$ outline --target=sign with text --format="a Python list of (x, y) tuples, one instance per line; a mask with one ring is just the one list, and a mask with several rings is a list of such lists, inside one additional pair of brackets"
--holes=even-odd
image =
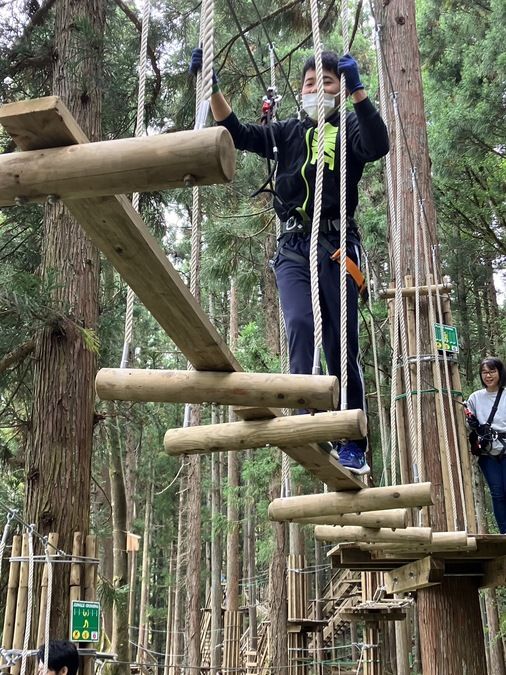
[(98, 642), (100, 638), (100, 620), (101, 614), (99, 602), (77, 601), (72, 601), (71, 614), (71, 622), (70, 639), (75, 642)]
[(453, 353), (459, 353), (459, 346), (457, 330), (456, 326), (450, 326), (442, 324), (436, 323), (434, 327), (437, 349)]

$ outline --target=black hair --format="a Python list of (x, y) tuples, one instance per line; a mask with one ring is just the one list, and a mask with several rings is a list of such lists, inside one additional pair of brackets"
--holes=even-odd
[(484, 366), (486, 366), (491, 370), (497, 370), (499, 374), (499, 387), (506, 387), (506, 369), (504, 364), (499, 358), (490, 356), (484, 358), (480, 363), (479, 369), (480, 379), (483, 387), (487, 387), (486, 386), (483, 380), (481, 372)]
[[(68, 675), (76, 675), (79, 665), (79, 655), (76, 647), (72, 642), (65, 640), (51, 640), (48, 645), (48, 670), (59, 672), (66, 666), (68, 670)], [(45, 645), (41, 645), (38, 650), (37, 657), (40, 662), (44, 664), (45, 652)]]
[[(322, 60), (322, 68), (339, 76), (339, 70), (338, 66), (339, 62), (339, 57), (337, 53), (333, 51), (323, 51), (321, 56)], [(305, 61), (302, 72), (302, 81), (303, 83), (306, 73), (310, 70), (316, 70), (315, 57), (311, 56)]]

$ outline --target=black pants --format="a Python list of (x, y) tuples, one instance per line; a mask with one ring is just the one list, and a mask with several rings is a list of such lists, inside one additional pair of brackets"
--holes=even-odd
[[(294, 374), (308, 374), (312, 372), (314, 349), (314, 326), (312, 309), (309, 258), (310, 235), (292, 234), (282, 236), (274, 265), (274, 269), (287, 333), (290, 361), (290, 372)], [(323, 346), (329, 374), (340, 377), (340, 265), (331, 260), (329, 252), (319, 245), (319, 277)], [(349, 409), (365, 409), (364, 385), (359, 353), (358, 304), (358, 289), (354, 280), (347, 274), (347, 354), (348, 384), (347, 393)], [(358, 244), (351, 242), (347, 244), (347, 255), (360, 266), (360, 252)], [(339, 232), (325, 235), (327, 240), (337, 249), (339, 245)], [(361, 447), (366, 447), (366, 440), (356, 442)], [(303, 258), (297, 260), (290, 258), (290, 253)]]

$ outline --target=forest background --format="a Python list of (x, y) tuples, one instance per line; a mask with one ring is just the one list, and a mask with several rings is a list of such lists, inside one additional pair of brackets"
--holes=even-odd
[[(481, 357), (492, 353), (504, 358), (505, 309), (497, 296), (506, 256), (505, 153), (506, 7), (500, 0), (460, 1), (418, 0), (417, 16), (443, 272), (453, 280), (452, 305), (461, 344), (459, 357), (465, 396), (478, 387), (477, 366)], [(97, 354), (98, 366), (118, 366), (122, 355), (126, 288), (105, 259), (100, 264), (99, 319), (96, 328), (75, 321), (59, 291), (66, 282), (50, 265), (40, 266), (44, 247), (43, 206), (26, 205), (2, 210), (0, 224), (0, 506), (23, 510), (26, 505), (26, 470), (33, 432), (35, 348), (39, 332), (73, 326), (88, 350)], [(100, 540), (100, 593), (106, 608), (126, 590), (113, 584), (111, 479), (116, 457), (121, 459), (126, 495), (128, 530), (142, 535), (147, 524), (150, 531), (150, 590), (145, 609), (154, 652), (162, 652), (169, 568), (181, 526), (185, 465), (162, 452), (165, 429), (183, 424), (184, 408), (177, 404), (110, 404), (95, 402), (90, 526)], [(256, 156), (238, 154), (238, 172), (233, 184), (202, 189), (203, 239), (200, 279), (202, 303), (246, 370), (275, 372), (280, 370), (278, 314), (274, 279), (268, 263), (275, 251), (274, 216), (268, 196), (249, 197), (264, 181), (267, 167)], [(209, 581), (209, 541), (234, 529), (238, 538), (255, 531), (255, 583), (261, 604), (274, 545), (273, 531), (265, 516), (268, 502), (280, 480), (280, 456), (268, 448), (240, 457), (238, 483), (227, 480), (226, 457), (220, 459), (217, 485), (210, 458), (202, 458), (202, 547), (201, 604)], [(188, 74), (188, 58), (198, 39), (200, 5), (183, 0), (152, 4), (145, 120), (150, 134), (193, 128), (195, 81)], [(0, 21), (0, 97), (3, 102), (50, 95), (58, 34), (54, 32), (56, 3), (52, 0), (3, 3)], [(102, 97), (102, 139), (133, 136), (136, 116), (140, 9), (121, 0), (104, 0), (105, 25), (100, 68), (93, 83)], [(378, 342), (383, 400), (388, 403), (391, 355), (386, 305), (376, 294), (390, 283), (386, 205), (382, 168), (378, 162), (366, 169), (357, 216), (372, 275), (374, 328)], [(215, 21), (215, 64), (222, 88), (242, 120), (259, 121), (263, 93), (226, 3), (217, 3)], [(174, 266), (188, 281), (191, 220), (191, 190), (178, 190), (141, 196), (140, 210)], [(294, 92), (298, 92), (301, 63), (311, 49), (310, 23), (307, 2), (256, 2)], [(137, 304), (134, 319), (135, 367), (185, 369), (186, 361), (146, 311)], [(375, 485), (383, 481), (369, 320), (365, 307), (361, 341), (370, 404), (369, 421)], [(374, 26), (368, 7), (363, 6), (352, 50), (372, 99), (379, 99), (373, 44)], [(270, 79), (269, 44), (252, 3), (245, 1), (234, 5), (256, 61), (267, 83)], [(319, 3), (325, 47), (340, 50), (339, 6), (331, 0)], [(281, 94), (280, 119), (296, 114), (296, 103), (278, 68), (277, 83)], [(295, 490), (314, 491), (321, 489), (299, 468), (292, 469)], [(94, 31), (85, 17), (77, 28), (91, 50), (96, 48)], [(222, 506), (211, 519), (211, 490), (218, 487)], [(235, 524), (227, 521), (227, 502), (236, 509)], [(4, 153), (14, 149), (8, 136), (0, 137)], [(309, 532), (306, 538), (308, 559), (313, 562), (313, 546)], [(203, 421), (211, 420), (212, 407), (203, 406)], [(246, 596), (250, 585), (245, 579), (240, 590)], [(111, 620), (106, 611), (106, 631), (111, 631)], [(227, 410), (213, 411), (225, 419)]]

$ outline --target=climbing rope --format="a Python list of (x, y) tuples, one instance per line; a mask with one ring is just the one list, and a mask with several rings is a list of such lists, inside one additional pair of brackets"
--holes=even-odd
[(33, 536), (35, 525), (30, 525), (27, 532), (28, 544), (28, 593), (25, 628), (23, 645), (20, 675), (25, 675), (26, 673), (28, 650), (28, 646), (31, 635), (31, 629), (33, 600), (34, 578), (34, 561)]
[[(448, 477), (452, 515), (455, 530), (457, 530), (457, 510), (453, 474), (453, 470), (450, 453), (447, 428), (443, 393), (441, 375), (439, 364), (439, 353), (434, 335), (433, 342), (434, 366), (433, 370), (439, 407), (440, 417), (439, 421), (443, 432), (443, 453)], [(428, 241), (427, 223), (425, 219), (422, 228), (422, 232), (425, 272), (428, 288), (429, 324), (432, 326), (436, 323), (435, 318), (434, 306), (431, 287), (430, 256)]]
[[(372, 307), (372, 298), (369, 259), (365, 254), (365, 263), (367, 286), (369, 289), (368, 303), (370, 319), (371, 335), (371, 344), (373, 355), (373, 360), (376, 388), (376, 395), (378, 410), (378, 415), (380, 431), (380, 437), (382, 452), (383, 466), (385, 470), (388, 460), (386, 422), (384, 409), (382, 400), (378, 358), (376, 340), (376, 332), (374, 322), (374, 317)], [(385, 483), (388, 484), (388, 478), (385, 471)]]
[(49, 542), (47, 536), (45, 539), (45, 550), (47, 579), (47, 597), (45, 618), (44, 637), (44, 650), (43, 671), (43, 675), (47, 675), (48, 669), (49, 650), (50, 628), (50, 619), (52, 599), (53, 571), (53, 565), (49, 551)]
[[(340, 277), (340, 353), (341, 370), (340, 385), (340, 407), (342, 411), (348, 409), (348, 374), (347, 363), (348, 359), (347, 336), (347, 274), (346, 263), (347, 239), (346, 171), (347, 148), (346, 139), (346, 80), (343, 72), (341, 73), (340, 84), (340, 126), (339, 130), (340, 142), (340, 246), (341, 254)], [(349, 50), (349, 34), (348, 25), (349, 21), (347, 0), (341, 0), (341, 17), (343, 41), (343, 48), (345, 55)]]
[[(139, 77), (137, 111), (135, 137), (143, 136), (145, 127), (144, 122), (145, 91), (147, 64), (147, 42), (149, 29), (150, 9), (150, 0), (144, 0), (143, 9), (140, 52), (139, 57)], [(124, 341), (121, 363), (120, 368), (127, 368), (131, 362), (133, 356), (132, 352), (133, 332), (133, 315), (135, 295), (132, 289), (128, 286), (125, 318)], [(139, 209), (139, 193), (135, 192), (132, 198), (132, 206), (137, 212)]]
[(394, 330), (399, 330), (400, 336), (402, 366), (406, 395), (406, 400), (408, 416), (409, 445), (413, 454), (416, 442), (416, 433), (412, 397), (411, 379), (408, 356), (408, 349), (406, 325), (402, 295), (403, 284), (401, 278), (401, 225), (403, 218), (401, 179), (402, 171), (401, 133), (397, 96), (393, 96), (392, 100), (395, 118), (396, 158), (396, 201), (394, 243), (394, 273), (396, 281), (395, 298), (395, 311)]
[(425, 473), (423, 463), (422, 453), (421, 404), (421, 394), (419, 393), (421, 389), (421, 336), (420, 313), (420, 256), (419, 231), (421, 223), (420, 216), (421, 211), (418, 207), (418, 200), (416, 196), (416, 168), (412, 168), (412, 177), (413, 212), (415, 271), (414, 277), (415, 289), (415, 339), (416, 361), (416, 371), (415, 375), (416, 381), (416, 421), (417, 426), (416, 433), (416, 448), (415, 450), (416, 462), (413, 467), (413, 474), (415, 482), (423, 481)]
[(320, 226), (323, 186), (325, 117), (324, 104), (323, 71), (322, 66), (322, 49), (320, 35), (318, 11), (318, 0), (311, 0), (310, 5), (313, 36), (317, 95), (317, 156), (313, 214), (310, 242), (310, 254), (309, 259), (310, 267), (311, 296), (314, 327), (314, 352), (312, 374), (320, 375), (320, 356), (323, 344), (322, 329), (322, 319), (319, 292), (318, 263), (318, 242)]
[[(462, 472), (462, 467), (459, 456), (458, 449), (459, 448), (453, 397), (451, 391), (451, 386), (448, 362), (446, 352), (443, 348), (442, 353), (443, 367), (445, 375), (445, 381), (447, 393), (453, 441), (455, 452), (455, 460), (457, 468), (458, 483), (464, 519), (465, 529), (467, 529), (467, 512), (465, 507), (466, 501), (465, 502), (464, 484)], [(443, 333), (444, 318), (439, 287), (439, 281), (437, 268), (436, 253), (435, 247), (432, 247), (432, 263), (434, 283), (436, 288), (436, 303), (438, 314), (438, 320), (441, 326), (441, 330)]]

